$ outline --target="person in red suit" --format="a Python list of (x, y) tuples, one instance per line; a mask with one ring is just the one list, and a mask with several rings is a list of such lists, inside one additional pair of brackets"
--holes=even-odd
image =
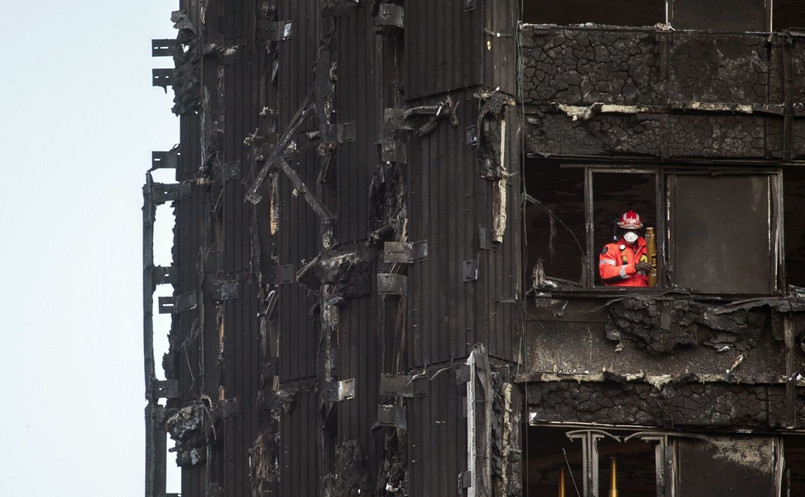
[(652, 267), (648, 260), (646, 252), (646, 242), (641, 233), (643, 224), (638, 213), (630, 210), (622, 214), (617, 224), (618, 240), (604, 246), (599, 257), (599, 274), (605, 286), (632, 287), (648, 287), (648, 273)]

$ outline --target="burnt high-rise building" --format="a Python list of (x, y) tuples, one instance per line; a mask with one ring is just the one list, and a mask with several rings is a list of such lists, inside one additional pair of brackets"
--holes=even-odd
[[(153, 55), (173, 57), (174, 69), (154, 70), (154, 86), (172, 87), (181, 139), (172, 150), (153, 153), (152, 169), (174, 169), (176, 182), (157, 183), (149, 175), (144, 189), (144, 279), (147, 497), (166, 497), (165, 468), (178, 463), (184, 497), (524, 496), (739, 497), (805, 495), (805, 116), (805, 28), (805, 5), (794, 0), (182, 0), (171, 16), (177, 39), (153, 40)], [(651, 287), (608, 287), (599, 275), (600, 256), (621, 213), (634, 210), (655, 233), (657, 278)], [(170, 204), (176, 217), (171, 266), (155, 267), (152, 249), (156, 206)], [(154, 358), (153, 308), (171, 315), (168, 353)], [(172, 297), (154, 297), (160, 285), (171, 285)]]

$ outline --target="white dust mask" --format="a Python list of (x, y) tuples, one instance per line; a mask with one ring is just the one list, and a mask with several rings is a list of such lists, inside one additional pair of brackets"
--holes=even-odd
[(638, 239), (638, 234), (632, 231), (631, 231), (624, 233), (623, 238), (626, 242), (630, 244), (634, 244)]

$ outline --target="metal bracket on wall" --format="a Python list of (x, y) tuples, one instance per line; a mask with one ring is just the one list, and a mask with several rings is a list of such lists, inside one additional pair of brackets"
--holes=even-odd
[(383, 125), (385, 130), (413, 130), (415, 126), (410, 122), (406, 121), (406, 108), (386, 108), (384, 111), (384, 121)]
[(404, 406), (399, 406), (379, 404), (377, 411), (377, 420), (374, 427), (381, 427), (381, 426), (397, 428), (403, 430), (407, 430), (407, 414)]
[(479, 245), (480, 249), (485, 250), (498, 250), (500, 244), (493, 241), (491, 237), (491, 234), (489, 229), (485, 227), (479, 227)]
[(472, 485), (472, 472), (468, 470), (469, 471), (465, 471), (460, 474), (460, 481), (462, 489), (467, 489), (471, 487)]
[(171, 184), (157, 183), (153, 183), (150, 185), (151, 189), (151, 200), (154, 205), (160, 205), (167, 202), (179, 200), (188, 197), (191, 192), (191, 185), (188, 183), (177, 183)]
[(228, 162), (221, 165), (221, 170), (222, 176), (224, 181), (228, 181), (240, 178), (241, 162), (239, 159), (234, 161)]
[(471, 371), (470, 365), (463, 364), (456, 368), (456, 383), (461, 384), (466, 383), (470, 381)]
[(166, 380), (164, 381), (154, 381), (152, 384), (152, 391), (155, 395), (155, 398), (160, 398), (173, 399), (179, 397), (179, 387), (178, 380)]
[(289, 264), (285, 265), (272, 266), (272, 270), (269, 274), (270, 284), (278, 285), (285, 284), (289, 284), (294, 282), (296, 273), (294, 264)]
[(333, 6), (326, 6), (322, 7), (322, 17), (332, 17), (341, 16), (356, 10), (358, 6), (359, 0), (353, 0), (348, 3), (344, 2), (337, 4)]
[(385, 3), (380, 5), (375, 21), (375, 25), (385, 34), (391, 34), (395, 31), (400, 31), (404, 29), (404, 8), (399, 5)]
[(221, 282), (215, 287), (214, 292), (214, 300), (219, 301), (223, 301), (238, 298), (239, 294), (239, 283), (237, 280)]
[(407, 295), (407, 276), (399, 274), (389, 274), (379, 273), (377, 276), (378, 293), (392, 295)]
[(401, 142), (394, 139), (382, 139), (379, 143), (381, 161), (392, 163), (407, 164), (406, 150)]
[(477, 128), (475, 125), (465, 128), (465, 132), (466, 144), (469, 146), (479, 146), (479, 138)]
[(384, 242), (384, 262), (389, 263), (398, 263), (411, 264), (426, 259), (428, 255), (427, 241), (414, 242), (416, 243), (406, 242)]
[(192, 291), (175, 296), (159, 297), (158, 301), (159, 311), (160, 314), (173, 314), (197, 308), (197, 299), (195, 291)]
[(403, 375), (381, 374), (379, 391), (379, 395), (398, 396), (405, 398), (421, 397), (427, 395), (428, 389), (427, 377), (424, 376), (418, 377)]
[(479, 259), (474, 259), (472, 260), (468, 260), (463, 262), (463, 281), (465, 282), (478, 280), (479, 276)]
[(152, 281), (153, 291), (157, 285), (166, 284), (174, 284), (176, 280), (176, 270), (174, 266), (170, 266), (166, 267), (162, 266), (155, 266), (150, 268)]
[(176, 50), (177, 44), (177, 39), (151, 39), (152, 49), (152, 57), (165, 57), (172, 56)]
[(260, 26), (264, 31), (266, 40), (278, 42), (287, 40), (291, 38), (293, 34), (293, 21), (268, 21)]
[(174, 146), (170, 151), (152, 151), (152, 162), (150, 171), (158, 169), (177, 169), (178, 164), (179, 148), (178, 146)]
[(337, 124), (337, 140), (338, 144), (350, 143), (355, 141), (356, 135), (354, 123), (347, 123)]
[(152, 69), (152, 86), (157, 87), (161, 87), (167, 92), (167, 87), (172, 86), (173, 74), (173, 69), (160, 68), (158, 69)]
[(349, 379), (342, 380), (335, 382), (326, 383), (322, 395), (324, 400), (328, 402), (339, 402), (352, 399), (355, 397), (355, 381), (354, 377)]

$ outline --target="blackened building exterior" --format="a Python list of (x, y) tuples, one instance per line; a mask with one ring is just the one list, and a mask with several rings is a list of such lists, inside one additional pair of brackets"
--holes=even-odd
[[(805, 8), (786, 0), (537, 1), (182, 0), (171, 16), (179, 36), (153, 42), (154, 55), (173, 57), (175, 69), (154, 71), (154, 85), (173, 88), (182, 141), (171, 151), (154, 152), (152, 168), (175, 169), (175, 183), (146, 182), (144, 272), (147, 496), (165, 496), (166, 444), (173, 439), (185, 496), (483, 496), (556, 495), (561, 489), (587, 497), (610, 495), (610, 487), (630, 496), (799, 495), (805, 485), (805, 403), (802, 394), (805, 233), (799, 213), (805, 204), (805, 29)], [(598, 252), (611, 239), (613, 219), (625, 209), (638, 210), (657, 233), (658, 284), (645, 290), (604, 287), (597, 275)], [(152, 250), (155, 207), (171, 203), (176, 218), (172, 266), (155, 267)], [(154, 289), (172, 284), (173, 297), (158, 297), (158, 312), (171, 313), (170, 347), (158, 378), (153, 343)]]

